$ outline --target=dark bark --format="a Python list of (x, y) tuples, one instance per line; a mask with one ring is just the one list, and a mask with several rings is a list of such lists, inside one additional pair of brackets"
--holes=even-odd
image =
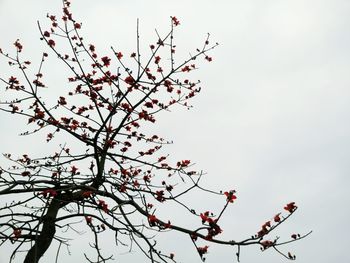
[(24, 263), (38, 263), (40, 258), (41, 258), (49, 247), (54, 237), (56, 231), (55, 226), (55, 220), (57, 216), (58, 212), (60, 208), (60, 201), (54, 198), (49, 205), (47, 212), (42, 219), (42, 229), (40, 233), (35, 240), (33, 245), (28, 252), (24, 261)]

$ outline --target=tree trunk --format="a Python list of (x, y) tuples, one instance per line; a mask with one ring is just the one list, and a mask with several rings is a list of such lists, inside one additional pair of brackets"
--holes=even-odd
[(40, 258), (41, 258), (49, 247), (54, 237), (56, 231), (55, 226), (55, 220), (57, 216), (58, 212), (60, 208), (60, 203), (57, 199), (53, 198), (48, 208), (46, 215), (42, 219), (42, 229), (40, 233), (36, 238), (35, 242), (28, 252), (24, 261), (24, 263), (38, 263)]

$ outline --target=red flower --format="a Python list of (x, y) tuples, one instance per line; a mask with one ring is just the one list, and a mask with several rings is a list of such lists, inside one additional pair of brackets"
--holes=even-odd
[(177, 162), (177, 166), (180, 167), (186, 167), (190, 164), (190, 160), (182, 160), (181, 162)]
[(268, 221), (262, 225), (262, 229), (263, 228), (271, 227), (271, 223), (272, 222)]
[(171, 223), (168, 219), (168, 222), (164, 224), (164, 228), (170, 228), (171, 227)]
[(161, 57), (160, 56), (156, 56), (155, 59), (155, 64), (159, 64), (159, 63), (161, 59)]
[(205, 59), (209, 62), (211, 62), (212, 61), (212, 57), (206, 56), (205, 55)]
[(134, 78), (131, 76), (127, 76), (129, 77), (126, 77), (124, 81), (128, 84), (131, 85), (133, 85), (135, 82)]
[(11, 76), (9, 79), (9, 83), (12, 84), (19, 84), (19, 82), (16, 77)]
[(106, 56), (104, 57), (102, 57), (101, 60), (103, 62), (104, 66), (108, 67), (110, 64), (111, 59)]
[(238, 198), (234, 195), (235, 191), (236, 190), (232, 190), (228, 192), (224, 192), (224, 194), (227, 198), (227, 202), (233, 203), (235, 199), (236, 199)]
[(181, 71), (184, 72), (189, 72), (191, 70), (189, 66), (186, 66), (182, 68)]
[(95, 52), (95, 46), (91, 44), (89, 45), (89, 49), (91, 52)]
[(20, 44), (18, 38), (14, 44), (17, 49), (18, 52), (21, 52), (23, 48), (24, 47)]
[(148, 183), (152, 180), (150, 180), (150, 176), (145, 175), (144, 177), (143, 175), (143, 179), (145, 182), (145, 183), (149, 182)]
[(208, 251), (209, 246), (205, 246), (203, 247), (198, 247), (197, 250), (200, 256), (202, 257), (202, 255), (207, 253)]
[(164, 195), (164, 191), (162, 190), (160, 191), (156, 191), (156, 199), (160, 202), (164, 202), (165, 200)]
[(124, 55), (120, 52), (119, 51), (116, 55), (119, 61), (123, 56)]
[(81, 24), (79, 23), (75, 23), (74, 25), (75, 29), (80, 29), (81, 28)]
[(180, 23), (178, 19), (174, 16), (173, 18), (172, 16), (172, 21), (175, 26), (176, 26), (180, 25)]
[(148, 108), (153, 108), (153, 103), (151, 102), (147, 102), (143, 105)]
[(90, 225), (92, 222), (92, 217), (88, 216), (85, 216), (85, 219), (88, 225)]
[(13, 230), (13, 234), (16, 240), (17, 239), (21, 236), (21, 229), (14, 228), (16, 229)]
[(55, 45), (55, 41), (51, 39), (49, 41), (48, 39), (48, 44), (52, 49)]
[(23, 171), (21, 175), (24, 176), (29, 176), (30, 174), (30, 172), (28, 171), (24, 171), (24, 173)]
[(78, 174), (77, 173), (78, 168), (74, 166), (71, 166), (71, 171), (69, 171), (73, 174), (72, 175)]
[(274, 216), (274, 222), (280, 222), (281, 221), (280, 214), (280, 213)]
[(202, 220), (203, 225), (206, 221), (207, 222), (210, 224), (214, 222), (214, 221), (213, 219), (209, 217), (209, 211), (204, 212), (206, 213), (200, 213), (200, 216)]
[(258, 237), (262, 237), (268, 233), (268, 231), (266, 227), (264, 228), (262, 228), (257, 234)]
[(59, 99), (58, 103), (61, 105), (66, 105), (67, 103), (65, 97), (61, 97), (63, 96), (59, 97)]
[(190, 236), (193, 241), (195, 241), (199, 238), (198, 237), (196, 233), (192, 233)]
[(294, 260), (296, 259), (296, 256), (291, 254), (289, 251), (288, 254), (289, 259)]
[(106, 213), (108, 212), (108, 206), (105, 202), (104, 200), (99, 200), (98, 206)]
[(50, 33), (47, 31), (45, 31), (43, 35), (46, 37), (50, 37)]
[(263, 246), (263, 249), (266, 249), (274, 245), (274, 242), (269, 240), (264, 240), (263, 242), (262, 240), (260, 244)]
[(156, 226), (156, 225), (158, 221), (157, 217), (154, 215), (149, 215), (148, 218), (150, 225), (151, 226)]
[(283, 208), (286, 210), (291, 213), (294, 212), (297, 207), (296, 205), (295, 207), (295, 202), (292, 202), (288, 204)]
[(42, 193), (45, 198), (49, 197), (53, 197), (57, 196), (57, 194), (56, 190), (52, 189), (47, 189), (43, 191), (42, 190), (41, 195)]

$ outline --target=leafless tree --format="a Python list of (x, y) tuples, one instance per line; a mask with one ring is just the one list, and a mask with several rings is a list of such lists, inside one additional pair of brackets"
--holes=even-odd
[[(114, 231), (116, 244), (130, 246), (134, 243), (151, 262), (175, 262), (176, 258), (173, 253), (163, 253), (157, 247), (155, 235), (167, 231), (173, 231), (189, 236), (203, 261), (208, 250), (208, 243), (216, 243), (236, 248), (238, 261), (241, 247), (258, 244), (263, 250), (270, 248), (274, 249), (286, 258), (295, 259), (294, 255), (280, 251), (279, 246), (301, 239), (307, 235), (295, 235), (283, 242), (276, 238), (271, 240), (266, 237), (290, 217), (298, 207), (293, 203), (286, 204), (284, 213), (279, 213), (263, 224), (257, 233), (239, 241), (218, 239), (222, 231), (220, 220), (228, 206), (236, 200), (235, 190), (220, 191), (216, 192), (202, 187), (200, 183), (202, 173), (194, 170), (192, 162), (188, 159), (173, 161), (169, 155), (163, 153), (163, 147), (170, 143), (158, 135), (146, 135), (148, 125), (155, 125), (158, 114), (179, 106), (190, 108), (189, 100), (200, 92), (199, 81), (191, 81), (189, 77), (199, 61), (211, 61), (210, 51), (218, 45), (210, 43), (208, 34), (202, 46), (193, 52), (187, 60), (177, 64), (175, 58), (174, 29), (181, 24), (176, 17), (171, 17), (170, 31), (164, 37), (157, 34), (155, 43), (149, 46), (149, 57), (141, 55), (139, 31), (137, 26), (137, 47), (134, 53), (127, 55), (111, 47), (113, 56), (100, 56), (94, 45), (86, 43), (80, 33), (81, 25), (73, 18), (68, 1), (64, 0), (62, 20), (48, 14), (49, 25), (47, 31), (38, 23), (42, 39), (50, 49), (50, 56), (55, 56), (70, 72), (70, 76), (62, 76), (70, 88), (59, 87), (62, 94), (53, 105), (42, 96), (51, 86), (45, 83), (44, 67), (49, 55), (44, 52), (38, 70), (34, 71), (32, 62), (22, 58), (23, 47), (19, 40), (15, 41), (16, 55), (0, 51), (9, 64), (20, 72), (12, 76), (0, 78), (3, 84), (3, 93), (10, 98), (1, 100), (1, 111), (24, 117), (30, 128), (21, 135), (26, 136), (35, 134), (39, 137), (45, 134), (44, 143), (57, 147), (55, 151), (40, 157), (24, 154), (3, 154), (13, 164), (0, 167), (0, 195), (12, 198), (14, 202), (0, 204), (0, 245), (11, 242), (14, 248), (10, 257), (10, 263), (19, 251), (26, 251), (25, 263), (38, 263), (53, 241), (66, 246), (69, 240), (59, 234), (57, 230), (79, 231), (79, 224), (87, 224), (93, 235), (92, 246), (98, 255), (94, 260), (85, 255), (87, 262), (103, 262), (113, 260), (113, 256), (105, 256), (99, 241), (100, 232)], [(209, 194), (223, 196), (222, 210), (217, 211), (197, 211), (187, 204), (186, 198), (195, 188)], [(198, 218), (198, 227), (192, 229), (172, 223), (172, 218), (159, 218), (156, 208), (165, 203), (179, 206), (193, 218)]]

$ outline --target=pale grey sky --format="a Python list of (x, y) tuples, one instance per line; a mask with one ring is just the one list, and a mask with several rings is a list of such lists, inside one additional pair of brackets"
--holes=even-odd
[[(129, 54), (135, 46), (136, 19), (140, 18), (141, 36), (146, 47), (154, 38), (154, 27), (161, 32), (168, 30), (169, 16), (176, 15), (182, 23), (175, 38), (182, 57), (200, 45), (208, 32), (220, 45), (213, 53), (213, 63), (201, 63), (201, 69), (196, 73), (202, 81), (202, 93), (192, 101), (195, 107), (190, 111), (183, 110), (175, 111), (159, 122), (159, 133), (174, 141), (167, 151), (176, 156), (188, 158), (196, 162), (196, 167), (207, 172), (203, 182), (215, 189), (235, 188), (238, 192), (238, 201), (228, 211), (222, 223), (226, 239), (239, 239), (256, 233), (262, 223), (269, 219), (288, 202), (295, 201), (300, 208), (281, 230), (281, 236), (295, 232), (304, 233), (313, 230), (313, 234), (306, 239), (286, 247), (284, 251), (291, 251), (296, 254), (298, 263), (350, 262), (348, 243), (350, 212), (346, 205), (350, 202), (349, 185), (350, 157), (350, 73), (350, 2), (345, 0), (265, 0), (220, 0), (215, 2), (206, 0), (178, 1), (159, 0), (111, 1), (74, 0), (73, 7), (76, 18), (83, 22), (83, 31), (86, 39), (107, 52), (111, 44)], [(23, 54), (33, 58), (46, 48), (39, 40), (36, 20), (44, 21), (47, 12), (59, 14), (61, 5), (59, 0), (44, 1), (0, 0), (0, 47), (9, 50), (16, 39), (20, 38), (25, 47)], [(35, 152), (36, 141), (26, 142), (15, 135), (23, 131), (21, 121), (0, 113), (1, 122), (2, 152), (25, 151), (30, 144)], [(166, 239), (162, 238), (166, 248), (173, 248), (180, 262), (201, 262), (188, 240), (170, 234)], [(260, 252), (259, 247), (242, 249), (241, 261), (265, 263), (286, 261), (273, 251)], [(233, 262), (234, 253), (230, 247), (219, 247), (212, 245), (206, 262)], [(80, 240), (72, 250), (72, 257), (62, 256), (63, 261), (81, 262)], [(116, 252), (116, 262), (144, 262), (137, 256), (120, 255)], [(0, 263), (7, 262), (8, 252), (0, 246)], [(10, 74), (4, 63), (0, 63), (1, 75)], [(59, 81), (59, 74), (51, 74), (52, 82)], [(217, 200), (207, 200), (208, 205), (215, 205)], [(49, 70), (55, 71), (57, 65), (52, 63)], [(53, 262), (48, 257), (42, 262)], [(203, 202), (201, 195), (197, 203)]]

